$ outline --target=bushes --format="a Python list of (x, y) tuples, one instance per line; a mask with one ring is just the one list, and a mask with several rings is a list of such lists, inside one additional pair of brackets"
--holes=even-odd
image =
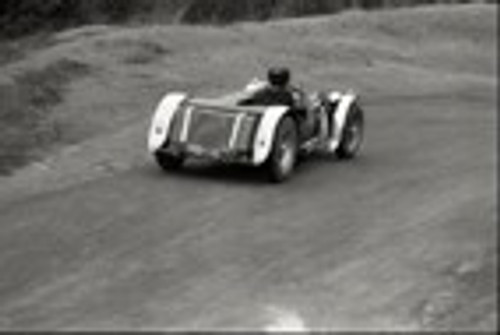
[[(0, 24), (3, 28), (0, 32), (0, 37), (16, 37), (22, 35), (30, 34), (42, 30), (55, 30), (70, 26), (74, 26), (87, 23), (100, 22), (104, 21), (109, 22), (118, 22), (128, 17), (134, 9), (129, 5), (129, 1), (107, 0), (4, 0), (0, 2)], [(132, 4), (138, 1), (131, 1)]]
[(323, 13), (332, 13), (348, 8), (356, 7), (368, 9), (406, 5), (437, 3), (492, 2), (496, 1), (430, 0), (341, 0), (336, 1), (328, 0), (1, 0), (0, 5), (0, 37), (14, 37), (31, 33), (41, 30), (51, 30), (88, 23), (118, 23), (139, 18), (146, 21), (150, 19), (156, 21), (178, 21), (192, 23), (226, 23), (241, 19), (260, 20), (278, 16), (297, 16)]

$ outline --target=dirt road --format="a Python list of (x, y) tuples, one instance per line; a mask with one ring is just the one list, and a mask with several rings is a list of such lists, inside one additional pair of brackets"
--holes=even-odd
[[(425, 307), (440, 291), (451, 294), (449, 309), (441, 312), (455, 314), (467, 304), (479, 304), (468, 318), (473, 322), (481, 320), (493, 301), (484, 291), (491, 293), (485, 251), (495, 246), (495, 115), (490, 101), (478, 91), (469, 97), (448, 95), (383, 99), (366, 103), (368, 131), (363, 155), (354, 161), (345, 163), (319, 157), (304, 163), (293, 180), (283, 185), (267, 185), (253, 172), (239, 168), (190, 166), (185, 173), (170, 175), (161, 174), (150, 161), (138, 167), (62, 191), (31, 198), (1, 210), (0, 261), (1, 328), (178, 328), (247, 327), (261, 329), (276, 322), (274, 309), (299, 315), (307, 327), (402, 327), (412, 329), (426, 317)], [(469, 266), (475, 278), (461, 293), (460, 267)], [(467, 323), (463, 315), (453, 316), (455, 322)], [(480, 299), (471, 301), (467, 294), (479, 295)]]
[[(183, 172), (164, 175), (144, 153), (144, 124), (133, 126), (123, 135), (132, 154), (127, 164), (98, 171), (89, 179), (55, 185), (14, 187), (19, 181), (0, 191), (0, 329), (264, 329), (456, 329), (493, 330), (496, 326), (496, 137), (497, 131), (496, 80), (477, 77), (452, 78), (453, 85), (436, 75), (436, 86), (443, 85), (440, 90), (393, 91), (386, 89), (364, 96), (368, 130), (360, 158), (346, 163), (325, 157), (313, 157), (302, 164), (293, 179), (282, 185), (267, 185), (256, 172), (245, 168), (191, 164)], [(41, 182), (42, 174), (26, 179)]]

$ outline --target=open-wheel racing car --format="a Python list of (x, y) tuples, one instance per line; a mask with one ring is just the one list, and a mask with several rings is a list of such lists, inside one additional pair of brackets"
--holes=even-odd
[(166, 94), (157, 107), (150, 126), (148, 142), (148, 148), (160, 167), (166, 170), (179, 169), (186, 159), (192, 157), (202, 157), (220, 161), (246, 164), (263, 167), (272, 181), (279, 182), (286, 180), (293, 172), (299, 157), (310, 152), (319, 151), (336, 156), (341, 159), (352, 159), (358, 152), (363, 139), (364, 115), (356, 96), (352, 91), (344, 92), (332, 91), (307, 94), (297, 88), (291, 91), (292, 100), (283, 99), (270, 97), (259, 98), (269, 85), (266, 81), (254, 79), (241, 91), (213, 99), (192, 98), (187, 93), (175, 92)]

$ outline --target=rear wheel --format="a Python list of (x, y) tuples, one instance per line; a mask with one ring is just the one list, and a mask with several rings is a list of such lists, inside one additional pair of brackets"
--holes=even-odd
[(342, 134), (341, 141), (338, 148), (336, 152), (337, 157), (341, 159), (350, 159), (354, 157), (358, 152), (361, 146), (363, 140), (364, 130), (364, 117), (362, 109), (357, 104), (353, 104), (347, 118)]
[(293, 172), (297, 162), (298, 150), (298, 134), (296, 122), (292, 117), (286, 116), (280, 122), (276, 131), (272, 150), (267, 162), (266, 167), (270, 180), (274, 182), (281, 182), (289, 178)]
[(169, 171), (176, 170), (181, 168), (183, 164), (185, 159), (184, 155), (180, 154), (173, 154), (161, 152), (156, 152), (155, 155), (156, 160), (159, 166), (165, 171)]

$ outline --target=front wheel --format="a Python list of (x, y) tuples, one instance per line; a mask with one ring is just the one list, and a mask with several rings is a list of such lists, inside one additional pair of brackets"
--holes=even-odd
[(185, 157), (181, 154), (173, 154), (161, 152), (156, 152), (155, 154), (155, 158), (158, 164), (164, 171), (168, 171), (177, 170), (181, 168), (184, 162)]
[(272, 150), (267, 162), (266, 167), (270, 180), (274, 182), (281, 182), (289, 178), (293, 172), (297, 161), (298, 149), (298, 132), (295, 120), (289, 116), (285, 116), (280, 122), (276, 131)]
[(336, 151), (337, 157), (341, 159), (350, 159), (354, 157), (358, 152), (361, 146), (363, 140), (364, 130), (364, 115), (362, 110), (358, 104), (353, 104), (350, 110), (343, 130), (340, 144)]

